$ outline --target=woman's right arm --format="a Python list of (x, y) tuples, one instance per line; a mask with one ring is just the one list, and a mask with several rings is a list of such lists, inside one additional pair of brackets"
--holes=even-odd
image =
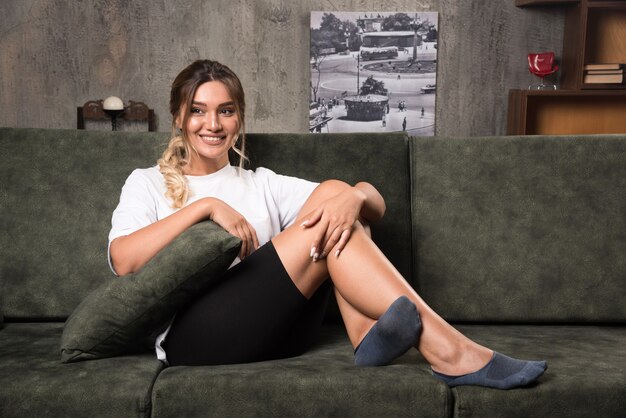
[(243, 240), (239, 258), (243, 259), (258, 247), (258, 240), (254, 229), (243, 216), (221, 200), (212, 198), (204, 198), (190, 204), (179, 210), (171, 215), (144, 227), (128, 235), (119, 237), (113, 240), (110, 245), (110, 254), (112, 263), (115, 270), (120, 276), (136, 272), (161, 250), (174, 240), (180, 234), (193, 225), (205, 219), (210, 219), (232, 234)]

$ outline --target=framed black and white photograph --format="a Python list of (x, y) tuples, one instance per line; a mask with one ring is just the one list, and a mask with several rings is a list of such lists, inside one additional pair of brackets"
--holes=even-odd
[(310, 93), (309, 126), (310, 132), (374, 132), (405, 131), (414, 136), (425, 136), (434, 135), (437, 61), (438, 12), (329, 12), (317, 11), (311, 13), (310, 72)]

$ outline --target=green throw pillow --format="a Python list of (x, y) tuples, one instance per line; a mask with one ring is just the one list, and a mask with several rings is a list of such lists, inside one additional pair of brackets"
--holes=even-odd
[(63, 363), (109, 357), (135, 351), (140, 348), (145, 348), (147, 339), (163, 328), (180, 308), (184, 306), (206, 289), (229, 267), (239, 252), (241, 241), (209, 220), (192, 226), (161, 251), (138, 272), (110, 280), (92, 292), (83, 300), (66, 321), (61, 341), (61, 358)]

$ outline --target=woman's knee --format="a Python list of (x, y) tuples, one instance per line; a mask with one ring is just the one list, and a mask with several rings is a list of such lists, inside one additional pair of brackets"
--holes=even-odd
[(331, 179), (331, 180), (322, 181), (314, 191), (312, 195), (321, 195), (327, 198), (329, 198), (338, 194), (351, 187), (349, 184), (340, 180)]
[(311, 211), (315, 209), (323, 202), (335, 196), (350, 187), (350, 185), (340, 180), (326, 180), (318, 185), (311, 194), (300, 211), (297, 221), (300, 221), (303, 216), (308, 215)]

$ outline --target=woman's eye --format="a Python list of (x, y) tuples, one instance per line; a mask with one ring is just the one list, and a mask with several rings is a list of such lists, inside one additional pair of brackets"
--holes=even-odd
[(227, 115), (231, 115), (235, 113), (234, 109), (228, 108), (224, 108), (223, 110), (222, 108), (222, 113)]
[(202, 113), (202, 110), (198, 108), (192, 108), (191, 113), (193, 114), (197, 114)]

